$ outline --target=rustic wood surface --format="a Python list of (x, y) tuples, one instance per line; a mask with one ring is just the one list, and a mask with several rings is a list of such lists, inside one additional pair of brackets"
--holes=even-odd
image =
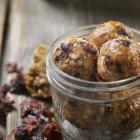
[[(2, 53), (1, 55), (2, 50), (3, 46), (2, 48), (3, 44), (4, 36), (5, 35), (4, 32), (4, 27), (6, 22), (7, 14), (7, 5), (8, 7), (7, 3), (8, 5), (7, 0), (0, 0), (0, 70), (1, 68), (1, 63)], [(3, 133), (5, 133), (5, 127), (0, 125), (0, 131)]]
[[(110, 19), (120, 20), (120, 21), (124, 22), (130, 26), (140, 29), (140, 20), (138, 12), (140, 12), (138, 8), (133, 6), (133, 10), (131, 6), (131, 10), (130, 12), (128, 7), (123, 13), (123, 8), (121, 4), (121, 1), (119, 1), (116, 9), (112, 7), (116, 5), (109, 0), (109, 5), (105, 4), (105, 7), (101, 0), (97, 2), (91, 4), (91, 0), (87, 0), (87, 2), (80, 2), (80, 0), (75, 1), (63, 0), (10, 0), (10, 14), (7, 27), (8, 28), (4, 45), (4, 51), (2, 52), (3, 56), (2, 61), (2, 67), (1, 84), (8, 82), (11, 76), (7, 76), (4, 70), (4, 66), (7, 62), (11, 62), (16, 61), (20, 65), (24, 67), (25, 71), (27, 71), (32, 62), (32, 53), (35, 48), (38, 44), (43, 43), (50, 45), (58, 36), (67, 31), (75, 28), (81, 26), (100, 23), (106, 21)], [(20, 123), (20, 119), (19, 115), (20, 109), (19, 107), (21, 102), (26, 98), (22, 96), (11, 95), (15, 100), (15, 106), (17, 110), (9, 114), (7, 118), (7, 127), (6, 131), (7, 135)], [(0, 26), (0, 37), (2, 28)], [(1, 43), (1, 36), (0, 38), (0, 45)], [(130, 1), (129, 5), (132, 6)], [(0, 15), (1, 13), (1, 7), (0, 9)], [(117, 8), (119, 9), (117, 12)], [(1, 6), (1, 0), (0, 5)], [(100, 5), (101, 2), (101, 7)]]
[(3, 35), (4, 32), (4, 28), (6, 21), (5, 21), (7, 17), (7, 9), (6, 11), (7, 7), (7, 3), (8, 5), (7, 0), (0, 0), (0, 61), (2, 56), (1, 57), (2, 47), (3, 43), (2, 45), (3, 37), (4, 33)]

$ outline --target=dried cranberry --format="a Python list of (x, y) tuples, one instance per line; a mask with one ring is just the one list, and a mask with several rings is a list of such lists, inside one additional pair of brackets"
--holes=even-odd
[(97, 50), (92, 46), (89, 44), (85, 43), (83, 44), (82, 45), (83, 49), (89, 53), (93, 54), (91, 55), (96, 55), (97, 54)]
[(4, 123), (3, 122), (2, 120), (6, 120), (5, 119), (8, 113), (12, 111), (14, 109), (13, 105), (14, 101), (10, 100), (10, 98), (6, 96), (2, 97), (1, 95), (0, 98), (0, 123)]
[(24, 80), (22, 75), (17, 75), (16, 78), (11, 80), (11, 87), (10, 92), (13, 93), (20, 94), (27, 93), (27, 90), (25, 85)]
[(129, 41), (125, 40), (123, 40), (122, 43), (124, 46), (129, 47), (130, 43)]
[(14, 73), (18, 71), (17, 64), (15, 63), (7, 63), (6, 66), (6, 71), (9, 73)]
[(50, 117), (48, 118), (54, 117), (54, 114), (53, 113), (46, 104), (45, 105), (42, 111), (42, 115), (46, 117)]
[(10, 91), (10, 86), (8, 84), (4, 84), (0, 89), (0, 94), (4, 96)]
[(48, 111), (49, 109), (47, 105), (41, 102), (34, 100), (30, 101), (26, 101), (21, 104), (21, 115), (23, 118), (28, 116), (29, 115), (37, 117), (37, 118), (41, 116), (41, 114), (45, 116), (48, 116), (49, 111), (48, 113)]
[(32, 136), (35, 132), (36, 134), (37, 127), (38, 129), (39, 123), (37, 122), (39, 122), (37, 118), (33, 117), (27, 117), (22, 120), (23, 125), (24, 125), (28, 128), (28, 132), (29, 136)]
[(49, 140), (63, 140), (63, 137), (58, 124), (55, 122), (48, 124), (47, 125), (44, 131), (43, 132), (43, 136), (44, 136)]
[(73, 45), (71, 44), (67, 44), (61, 43), (61, 48), (64, 53), (68, 54), (72, 51), (73, 47)]
[(105, 56), (105, 63), (107, 66), (111, 66), (113, 63), (111, 56)]
[(55, 56), (54, 60), (58, 63), (60, 61), (60, 57), (59, 59), (60, 56)]
[(60, 59), (58, 60), (65, 60), (68, 56), (69, 55), (63, 52), (61, 52), (59, 56)]
[(38, 119), (34, 117), (27, 117), (22, 120), (23, 124), (29, 124), (27, 125), (37, 126), (38, 124)]
[(129, 47), (131, 43), (129, 41), (125, 40), (117, 40), (115, 41), (127, 47)]
[(117, 31), (118, 35), (128, 36), (130, 38), (132, 37), (130, 36), (129, 35), (126, 31), (125, 29), (121, 28), (120, 27)]
[(20, 126), (18, 126), (15, 132), (15, 139), (20, 140), (28, 140), (29, 139), (28, 130), (26, 126), (22, 125)]

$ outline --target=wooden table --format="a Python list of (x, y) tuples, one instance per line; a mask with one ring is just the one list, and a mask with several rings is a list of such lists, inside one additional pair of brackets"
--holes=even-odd
[[(0, 84), (8, 82), (9, 78), (4, 71), (4, 66), (7, 62), (16, 61), (19, 65), (23, 65), (26, 72), (32, 62), (32, 53), (35, 48), (37, 44), (44, 43), (50, 45), (58, 36), (67, 31), (75, 28), (81, 26), (92, 24), (96, 24), (111, 19), (119, 20), (126, 23), (130, 26), (140, 29), (140, 23), (139, 12), (140, 14), (139, 5), (140, 1), (132, 0), (124, 0), (122, 3), (122, 0), (118, 0), (116, 4), (115, 1), (111, 0), (106, 1), (98, 0), (64, 0), (4, 0), (0, 0), (0, 47), (1, 75)], [(7, 135), (18, 125), (20, 121), (19, 116), (19, 110), (18, 106), (24, 97), (20, 96), (16, 97), (14, 94), (12, 98), (16, 98), (15, 106), (17, 107), (17, 111), (10, 113), (7, 118), (7, 122), (6, 129), (3, 129)]]

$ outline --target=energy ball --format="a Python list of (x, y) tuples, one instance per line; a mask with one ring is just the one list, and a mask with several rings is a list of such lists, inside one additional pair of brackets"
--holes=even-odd
[(96, 48), (95, 48), (91, 45), (89, 43), (86, 39), (75, 37), (69, 39), (68, 43), (61, 43), (60, 47), (57, 48), (54, 53), (54, 60), (56, 65), (64, 72), (72, 76), (85, 80), (89, 80), (94, 79), (94, 75), (96, 72), (96, 67), (97, 61), (96, 63), (97, 57), (97, 52)]
[(140, 127), (140, 108), (139, 101), (140, 103), (140, 98), (136, 98), (138, 99), (134, 99), (121, 104), (119, 103), (114, 104), (109, 108), (111, 109), (107, 108), (111, 111), (107, 113), (109, 114), (108, 115), (109, 121), (108, 123), (114, 132), (116, 132), (120, 134), (127, 134), (132, 132)]
[(127, 38), (120, 38), (113, 39), (109, 41), (104, 44), (103, 45), (100, 51), (100, 53), (98, 57), (97, 66), (97, 71), (99, 79), (103, 80), (104, 81), (114, 81), (124, 79), (129, 77), (134, 76), (140, 73), (140, 46), (137, 42)]
[(106, 22), (98, 26), (95, 29), (90, 36), (89, 42), (93, 45), (97, 47), (100, 51), (100, 49), (102, 45), (103, 44), (109, 40), (112, 39), (116, 38), (120, 36), (125, 37), (127, 37), (131, 39), (132, 38), (134, 38), (134, 36), (130, 28), (124, 24), (120, 22), (116, 21), (110, 21)]
[(40, 44), (34, 51), (33, 53), (34, 57), (33, 55), (34, 59), (34, 62), (37, 63), (41, 61), (47, 60), (46, 59), (49, 49), (48, 46), (47, 46), (44, 44)]
[(33, 58), (34, 56), (34, 61), (35, 63), (31, 65), (31, 66), (28, 72), (25, 74), (24, 79), (25, 84), (27, 89), (31, 96), (35, 98), (39, 98), (46, 99), (51, 97), (51, 87), (46, 76), (46, 58), (49, 50), (48, 46), (41, 44), (43, 45), (36, 46), (38, 47), (34, 50), (33, 54), (34, 54)]
[(84, 103), (77, 102), (72, 100), (68, 100), (65, 102), (64, 109), (64, 115), (65, 117), (68, 121), (82, 129), (92, 129), (93, 126), (95, 126), (95, 120), (93, 119), (96, 111), (93, 111), (93, 106), (92, 106), (89, 104), (84, 105)]

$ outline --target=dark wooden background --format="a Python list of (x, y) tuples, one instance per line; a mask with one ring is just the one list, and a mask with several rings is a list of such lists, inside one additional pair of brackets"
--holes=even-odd
[[(44, 43), (49, 45), (60, 35), (65, 32), (75, 28), (81, 26), (92, 24), (97, 24), (111, 19), (114, 20), (118, 20), (123, 22), (137, 29), (140, 29), (140, 0), (0, 0), (0, 67), (0, 71), (1, 69), (0, 76), (1, 76), (0, 81), (1, 85), (9, 80), (11, 76), (7, 76), (4, 70), (4, 66), (7, 62), (12, 61), (17, 61), (19, 65), (23, 65), (26, 72), (32, 62), (32, 53), (35, 48), (37, 44)], [(19, 104), (25, 97), (20, 96), (20, 97), (13, 96), (13, 98), (16, 98), (15, 106), (17, 107), (17, 111), (10, 113), (7, 118), (7, 123), (6, 128), (2, 129), (4, 132), (6, 129), (6, 134), (9, 134), (16, 126), (20, 122), (19, 115)]]

